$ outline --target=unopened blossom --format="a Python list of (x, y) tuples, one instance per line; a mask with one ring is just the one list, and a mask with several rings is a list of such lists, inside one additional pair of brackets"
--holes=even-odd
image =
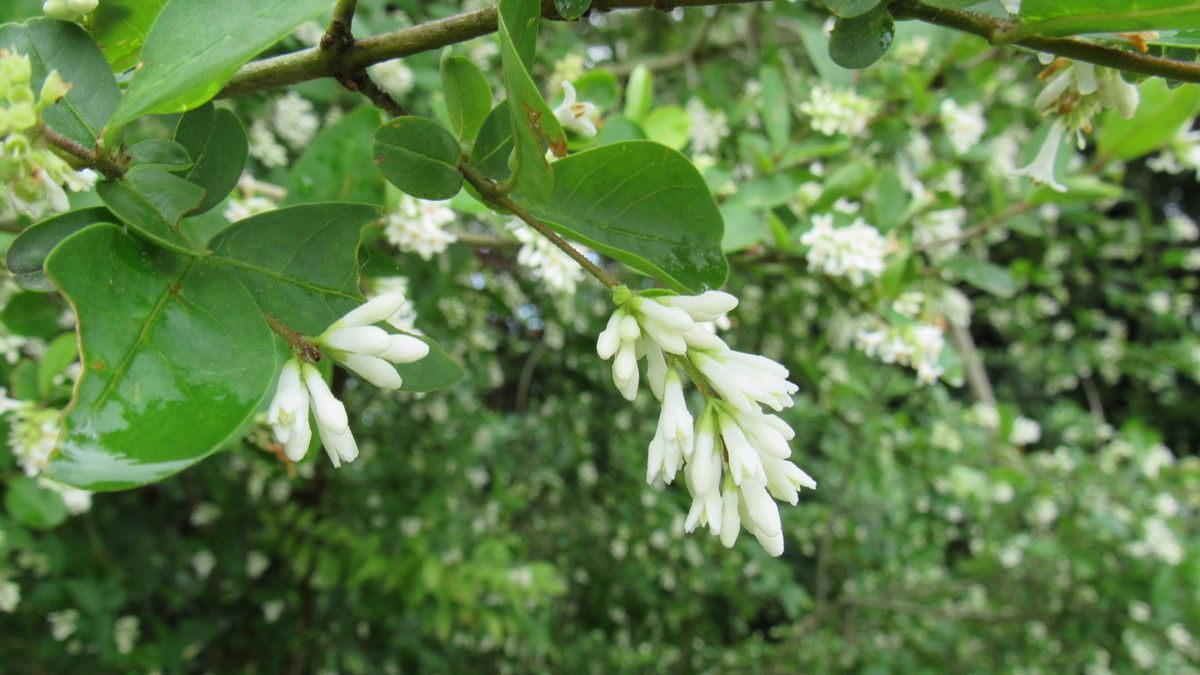
[(286, 456), (293, 461), (299, 461), (306, 453), (311, 440), (311, 429), (309, 425), (309, 398), (307, 390), (301, 380), (301, 363), (293, 359), (284, 364), (278, 383), (276, 393), (268, 409), (268, 422), (271, 426), (278, 441), (283, 444)]
[[(533, 278), (541, 281), (553, 291), (566, 295), (574, 294), (577, 282), (583, 278), (584, 272), (578, 263), (547, 238), (539, 235), (518, 219), (514, 219), (506, 226), (522, 244), (517, 256), (517, 263), (529, 270)], [(572, 243), (572, 246), (585, 255), (591, 251), (585, 247)]]
[(834, 89), (821, 85), (811, 88), (809, 100), (798, 106), (799, 112), (810, 118), (812, 128), (822, 134), (828, 136), (843, 134), (847, 136), (863, 136), (872, 119), (879, 111), (879, 105), (877, 101), (860, 96), (854, 91), (847, 89)]
[(63, 81), (57, 70), (50, 70), (36, 96), (32, 86), (32, 64), (28, 56), (0, 48), (0, 180), (5, 186), (0, 193), (0, 215), (19, 213), (35, 218), (41, 217), (47, 210), (55, 212), (66, 211), (70, 206), (66, 191), (82, 192), (92, 189), (98, 175), (90, 169), (75, 170), (52, 150), (41, 132), (41, 117), (44, 110), (64, 97), (72, 86)]
[(553, 111), (556, 117), (563, 127), (585, 137), (596, 136), (597, 130), (592, 118), (596, 112), (596, 106), (589, 102), (577, 101), (577, 93), (570, 81), (562, 81), (563, 101)]
[(812, 228), (801, 237), (800, 243), (809, 247), (806, 258), (812, 271), (836, 277), (845, 277), (857, 288), (883, 273), (886, 242), (876, 229), (858, 217), (850, 226), (834, 228), (832, 214), (817, 214), (812, 217)]
[(940, 121), (956, 154), (961, 155), (965, 154), (979, 143), (986, 129), (986, 121), (983, 115), (982, 106), (978, 103), (972, 103), (966, 106), (960, 106), (952, 99), (948, 98), (942, 101), (940, 108)]
[(48, 17), (64, 21), (77, 21), (96, 9), (99, 4), (98, 0), (46, 0), (43, 5), (43, 11)]
[(57, 493), (62, 499), (64, 504), (71, 515), (79, 515), (90, 510), (92, 505), (92, 492), (63, 484), (44, 477), (39, 477), (38, 482), (39, 486)]
[(414, 253), (429, 261), (434, 255), (442, 253), (456, 238), (454, 234), (446, 230), (445, 226), (456, 219), (455, 213), (442, 202), (417, 199), (405, 194), (400, 199), (397, 210), (387, 216), (384, 232), (388, 242), (405, 252)]
[(302, 378), (308, 390), (311, 408), (317, 423), (318, 432), (322, 445), (336, 469), (344, 462), (352, 462), (358, 457), (357, 444), (348, 425), (348, 417), (343, 403), (334, 396), (318, 370), (310, 364), (305, 363), (301, 367)]
[(429, 345), (418, 338), (403, 334), (391, 334), (374, 325), (392, 317), (408, 302), (402, 294), (384, 294), (375, 297), (331, 324), (315, 341), (343, 365), (377, 387), (394, 390), (402, 387), (402, 379), (392, 364), (412, 363), (425, 357), (429, 352)]
[[(635, 295), (622, 287), (613, 294), (619, 305), (597, 342), (597, 352), (604, 360), (613, 359), (613, 379), (620, 393), (632, 401), (640, 379), (638, 360), (646, 358), (646, 379), (654, 395), (663, 402), (659, 423), (648, 452), (647, 481), (671, 482), (682, 467), (692, 502), (684, 525), (687, 532), (705, 524), (727, 546), (732, 546), (742, 528), (752, 533), (772, 556), (783, 553), (783, 534), (775, 499), (795, 504), (801, 488), (815, 488), (815, 481), (788, 460), (793, 432), (774, 412), (791, 406), (797, 386), (788, 381), (787, 368), (765, 357), (736, 351), (703, 325), (720, 319), (737, 305), (736, 297), (714, 290), (695, 296)], [(694, 425), (683, 394), (679, 367), (683, 367), (704, 392), (709, 402)]]
[(296, 92), (290, 92), (274, 102), (273, 109), (272, 124), (276, 132), (292, 149), (300, 149), (307, 145), (315, 135), (320, 125), (320, 121), (315, 112), (312, 103)]

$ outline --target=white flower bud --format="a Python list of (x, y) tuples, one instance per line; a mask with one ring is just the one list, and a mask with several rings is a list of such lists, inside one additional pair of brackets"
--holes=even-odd
[(416, 337), (400, 334), (389, 335), (389, 348), (379, 355), (379, 358), (398, 364), (415, 362), (427, 356), (430, 350), (429, 345)]
[(308, 422), (309, 398), (301, 379), (301, 368), (299, 362), (293, 359), (285, 363), (280, 375), (275, 396), (269, 406), (268, 413), (268, 423), (272, 426), (276, 439), (283, 444), (286, 456), (293, 461), (298, 461), (303, 458), (311, 441), (312, 432)]
[(603, 360), (607, 360), (613, 357), (620, 345), (621, 339), (619, 327), (622, 320), (622, 315), (619, 310), (611, 315), (605, 329), (599, 335), (597, 341), (597, 354)]
[(732, 484), (726, 484), (722, 497), (722, 504), (721, 508), (722, 518), (720, 537), (721, 542), (726, 548), (730, 548), (736, 543), (741, 527), (741, 520), (739, 512), (738, 490)]
[(302, 371), (304, 381), (307, 386), (313, 410), (318, 423), (319, 429), (326, 429), (336, 434), (340, 434), (348, 429), (348, 418), (343, 404), (333, 395), (317, 369), (309, 364), (304, 364)]
[(337, 327), (321, 336), (318, 341), (331, 348), (345, 352), (369, 355), (378, 355), (388, 350), (391, 345), (390, 337), (383, 329), (372, 326), (355, 326), (353, 327)]
[(399, 389), (402, 385), (402, 378), (391, 364), (379, 357), (356, 354), (348, 354), (343, 361), (345, 366), (372, 384), (382, 389), (392, 390)]
[(384, 293), (373, 298), (343, 316), (338, 323), (345, 327), (367, 326), (384, 321), (392, 316), (401, 309), (406, 301), (404, 295), (396, 293)]
[(335, 468), (339, 468), (342, 462), (352, 462), (358, 457), (358, 448), (352, 433), (348, 427), (339, 433), (322, 425), (318, 425), (318, 432), (326, 452)]
[(697, 296), (669, 296), (658, 299), (662, 303), (682, 309), (688, 313), (694, 321), (703, 322), (713, 321), (736, 308), (738, 301), (736, 297), (728, 293), (717, 291), (708, 291)]

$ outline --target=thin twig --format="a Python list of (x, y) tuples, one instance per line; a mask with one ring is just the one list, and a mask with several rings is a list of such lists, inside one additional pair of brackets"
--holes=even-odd
[(994, 227), (1004, 223), (1011, 219), (1029, 212), (1034, 206), (1028, 202), (1023, 202), (1013, 206), (998, 214), (981, 222), (977, 225), (953, 236), (938, 240), (932, 241), (913, 247), (913, 253), (919, 253), (944, 246), (962, 243), (980, 237)]
[(962, 361), (964, 376), (975, 400), (992, 407), (996, 407), (996, 400), (987, 373), (973, 339), (968, 329), (953, 322), (948, 322), (952, 339)]
[(321, 49), (339, 52), (343, 51), (354, 42), (352, 31), (352, 24), (358, 0), (338, 0), (333, 12), (331, 21), (319, 44)]
[(573, 246), (502, 192), (494, 182), (478, 172), (463, 158), (459, 164), (459, 170), (467, 181), (483, 196), (484, 200), (511, 212), (530, 227), (546, 238), (607, 287), (614, 288), (621, 284), (608, 273), (590, 260)]
[(125, 167), (102, 152), (84, 146), (55, 131), (48, 126), (44, 124), (39, 127), (38, 132), (47, 142), (85, 164), (96, 169), (109, 180), (116, 180), (125, 174)]

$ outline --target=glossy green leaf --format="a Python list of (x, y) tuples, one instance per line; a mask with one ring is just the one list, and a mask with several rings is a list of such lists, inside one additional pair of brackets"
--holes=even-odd
[(187, 148), (174, 141), (163, 139), (155, 138), (142, 141), (131, 146), (126, 152), (132, 161), (134, 165), (161, 169), (169, 171), (179, 171), (187, 169), (193, 164)]
[(409, 334), (428, 344), (430, 348), (429, 354), (418, 361), (406, 364), (396, 364), (396, 368), (403, 381), (401, 391), (426, 392), (446, 387), (458, 381), (464, 374), (462, 367), (450, 357), (437, 342), (423, 335)]
[(58, 321), (60, 311), (52, 304), (46, 301), (46, 296), (35, 292), (20, 292), (7, 299), (0, 313), (0, 320), (11, 334), (43, 339), (48, 339), (61, 331)]
[(93, 146), (118, 105), (120, 92), (107, 62), (93, 40), (76, 24), (47, 19), (34, 19), (22, 24), (7, 24), (0, 27), (0, 47), (28, 55), (32, 66), (32, 85), (36, 95), (50, 70), (57, 70), (64, 80), (72, 85), (63, 100), (45, 110), (42, 115), (46, 124), (61, 134), (86, 147)]
[(23, 231), (12, 243), (7, 253), (6, 260), (8, 268), (17, 283), (26, 289), (40, 291), (54, 290), (54, 285), (44, 274), (43, 267), (46, 259), (54, 248), (67, 237), (91, 225), (104, 222), (115, 223), (117, 219), (106, 209), (101, 207), (67, 212), (39, 222)]
[(140, 65), (112, 119), (112, 126), (120, 127), (145, 114), (182, 112), (198, 106), (212, 98), (227, 83), (242, 64), (289, 34), (303, 22), (329, 7), (329, 0), (257, 0), (251, 3), (240, 0), (172, 0), (164, 6), (148, 32), (139, 57)]
[(1190, 86), (1170, 90), (1166, 84), (1159, 80), (1151, 80), (1140, 85), (1139, 89), (1142, 100), (1133, 118), (1127, 120), (1115, 111), (1108, 112), (1104, 117), (1098, 131), (1098, 154), (1108, 160), (1127, 160), (1136, 158), (1157, 150), (1172, 140), (1177, 132), (1200, 111), (1200, 87)]
[(468, 142), (474, 140), (492, 108), (492, 92), (485, 76), (475, 64), (465, 57), (451, 56), (441, 60), (441, 77), (449, 121), (459, 139)]
[(562, 157), (567, 153), (566, 136), (559, 121), (544, 99), (530, 75), (541, 10), (539, 0), (500, 0), (498, 30), (501, 46), (502, 66), (514, 133), (515, 147), (513, 166), (516, 189), (535, 199), (546, 199), (553, 190), (554, 172), (545, 158), (545, 148), (549, 147), (556, 156)]
[(204, 188), (207, 194), (194, 213), (203, 213), (220, 204), (235, 187), (245, 167), (248, 154), (248, 143), (246, 133), (239, 119), (231, 111), (217, 108), (210, 104), (206, 104), (181, 116), (175, 131), (174, 140), (187, 150), (192, 160), (192, 165), (179, 176)]
[(295, 330), (308, 335), (318, 335), (332, 322), (362, 302), (357, 287), (357, 251), (363, 227), (379, 220), (382, 214), (376, 207), (360, 204), (330, 203), (301, 205), (267, 212), (239, 221), (213, 238), (209, 245), (212, 254), (205, 260), (222, 267), (241, 280), (262, 308)]
[(838, 20), (830, 37), (829, 48), (829, 55), (835, 63), (845, 68), (858, 69), (867, 67), (879, 60), (891, 45), (895, 34), (895, 24), (884, 6), (859, 16)]
[(69, 514), (62, 498), (58, 493), (40, 486), (35, 478), (19, 477), (8, 482), (4, 497), (5, 508), (14, 520), (30, 528), (40, 530), (52, 529), (65, 521)]
[(625, 92), (624, 116), (635, 122), (640, 122), (649, 112), (652, 105), (653, 91), (653, 76), (650, 70), (643, 64), (638, 64), (631, 72), (628, 79)]
[(99, 183), (96, 188), (99, 195), (112, 212), (137, 232), (161, 245), (186, 253), (198, 253), (201, 248), (185, 236), (178, 225), (184, 216), (195, 211), (205, 199), (205, 189), (176, 175), (154, 168), (133, 167), (118, 181)]
[(252, 295), (234, 276), (197, 258), (183, 256), (134, 238), (113, 225), (94, 225), (66, 239), (46, 261), (47, 272), (76, 309), (84, 370), (66, 414), (60, 448), (46, 471), (55, 480), (91, 490), (125, 489), (158, 480), (188, 467), (235, 439), (271, 388), (277, 365), (275, 342)]
[(375, 134), (374, 150), (375, 162), (386, 179), (405, 193), (422, 199), (442, 200), (451, 198), (461, 189), (463, 178), (457, 167), (461, 150), (457, 140), (445, 129), (433, 121), (421, 117), (407, 116), (391, 120), (379, 127)]
[(92, 34), (114, 71), (123, 71), (135, 65), (146, 35), (163, 6), (168, 0), (103, 0), (92, 14)]
[(832, 12), (837, 16), (841, 18), (850, 18), (860, 16), (874, 9), (881, 4), (882, 0), (822, 0), (823, 4)]
[(592, 0), (554, 0), (555, 7), (561, 17), (570, 20), (576, 19), (583, 15), (590, 8)]
[(1193, 29), (1200, 25), (1200, 0), (1087, 0), (1083, 2), (1076, 0), (1024, 0), (1021, 6), (1021, 24), (1012, 34), (1012, 40), (1035, 35), (1061, 36), (1097, 32), (1128, 32), (1179, 29)]
[(383, 205), (385, 181), (374, 164), (373, 137), (381, 119), (379, 111), (371, 106), (363, 106), (347, 115), (335, 124), (323, 130), (315, 137), (292, 167), (285, 185), (288, 194), (285, 204), (293, 204), (338, 201), (347, 201)]
[(639, 271), (657, 277), (679, 291), (696, 292), (722, 285), (729, 270), (722, 251), (723, 219), (702, 177), (688, 160), (672, 149), (649, 141), (627, 141), (583, 151), (556, 162), (556, 185), (551, 199), (541, 203), (519, 194), (518, 200), (555, 231), (592, 247)]
[(512, 119), (508, 109), (509, 101), (503, 101), (491, 112), (481, 127), (470, 157), (470, 164), (482, 174), (498, 182), (506, 180), (510, 176), (509, 160), (514, 148), (512, 128)]

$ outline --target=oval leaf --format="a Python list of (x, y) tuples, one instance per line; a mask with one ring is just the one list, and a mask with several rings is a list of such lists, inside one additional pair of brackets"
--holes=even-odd
[(376, 131), (374, 149), (376, 162), (385, 178), (399, 189), (415, 197), (424, 199), (441, 200), (452, 198), (461, 188), (463, 179), (457, 168), (461, 150), (459, 144), (449, 132), (434, 122), (424, 118), (408, 116), (395, 119), (386, 123)]
[(593, 247), (638, 270), (659, 278), (681, 292), (698, 292), (722, 285), (729, 269), (722, 253), (723, 219), (702, 177), (689, 161), (673, 149), (648, 141), (629, 141), (593, 148), (556, 162), (556, 181), (551, 199), (540, 203), (519, 195), (517, 200), (557, 232)]
[(161, 479), (193, 464), (234, 440), (272, 386), (277, 363), (275, 341), (249, 291), (233, 276), (196, 258), (182, 256), (131, 237), (115, 226), (96, 224), (68, 238), (47, 258), (46, 272), (75, 307), (84, 370), (64, 419), (60, 448), (46, 471), (55, 480), (91, 490), (113, 490), (133, 487)]
[(207, 104), (182, 115), (175, 130), (175, 142), (185, 148), (193, 161), (189, 168), (178, 175), (186, 180), (206, 189), (206, 196), (194, 213), (198, 214), (208, 211), (223, 201), (236, 185), (244, 169), (248, 155), (247, 135), (240, 121), (234, 113)]
[(58, 215), (40, 222), (28, 228), (15, 238), (7, 253), (6, 262), (17, 283), (26, 289), (38, 291), (54, 291), (54, 284), (45, 276), (43, 268), (46, 259), (57, 245), (72, 234), (96, 223), (115, 223), (117, 219), (106, 209), (101, 207), (74, 211)]
[(154, 138), (139, 142), (130, 147), (126, 153), (135, 165), (163, 169), (169, 171), (179, 171), (189, 168), (192, 164), (188, 150), (180, 144), (172, 140)]
[(451, 123), (459, 139), (469, 142), (474, 139), (491, 110), (492, 92), (486, 78), (477, 66), (468, 59), (452, 55), (441, 62), (441, 75), (448, 116)]
[(181, 220), (198, 208), (205, 198), (205, 189), (173, 174), (155, 168), (133, 167), (119, 181), (98, 183), (96, 190), (99, 195), (112, 212), (137, 232), (163, 246), (185, 253), (197, 253), (202, 249), (184, 235), (179, 226)]
[(889, 48), (894, 38), (895, 28), (892, 18), (885, 8), (879, 7), (869, 13), (849, 19), (838, 19), (830, 38), (829, 55), (835, 63), (845, 68), (858, 69), (867, 67), (878, 61)]

